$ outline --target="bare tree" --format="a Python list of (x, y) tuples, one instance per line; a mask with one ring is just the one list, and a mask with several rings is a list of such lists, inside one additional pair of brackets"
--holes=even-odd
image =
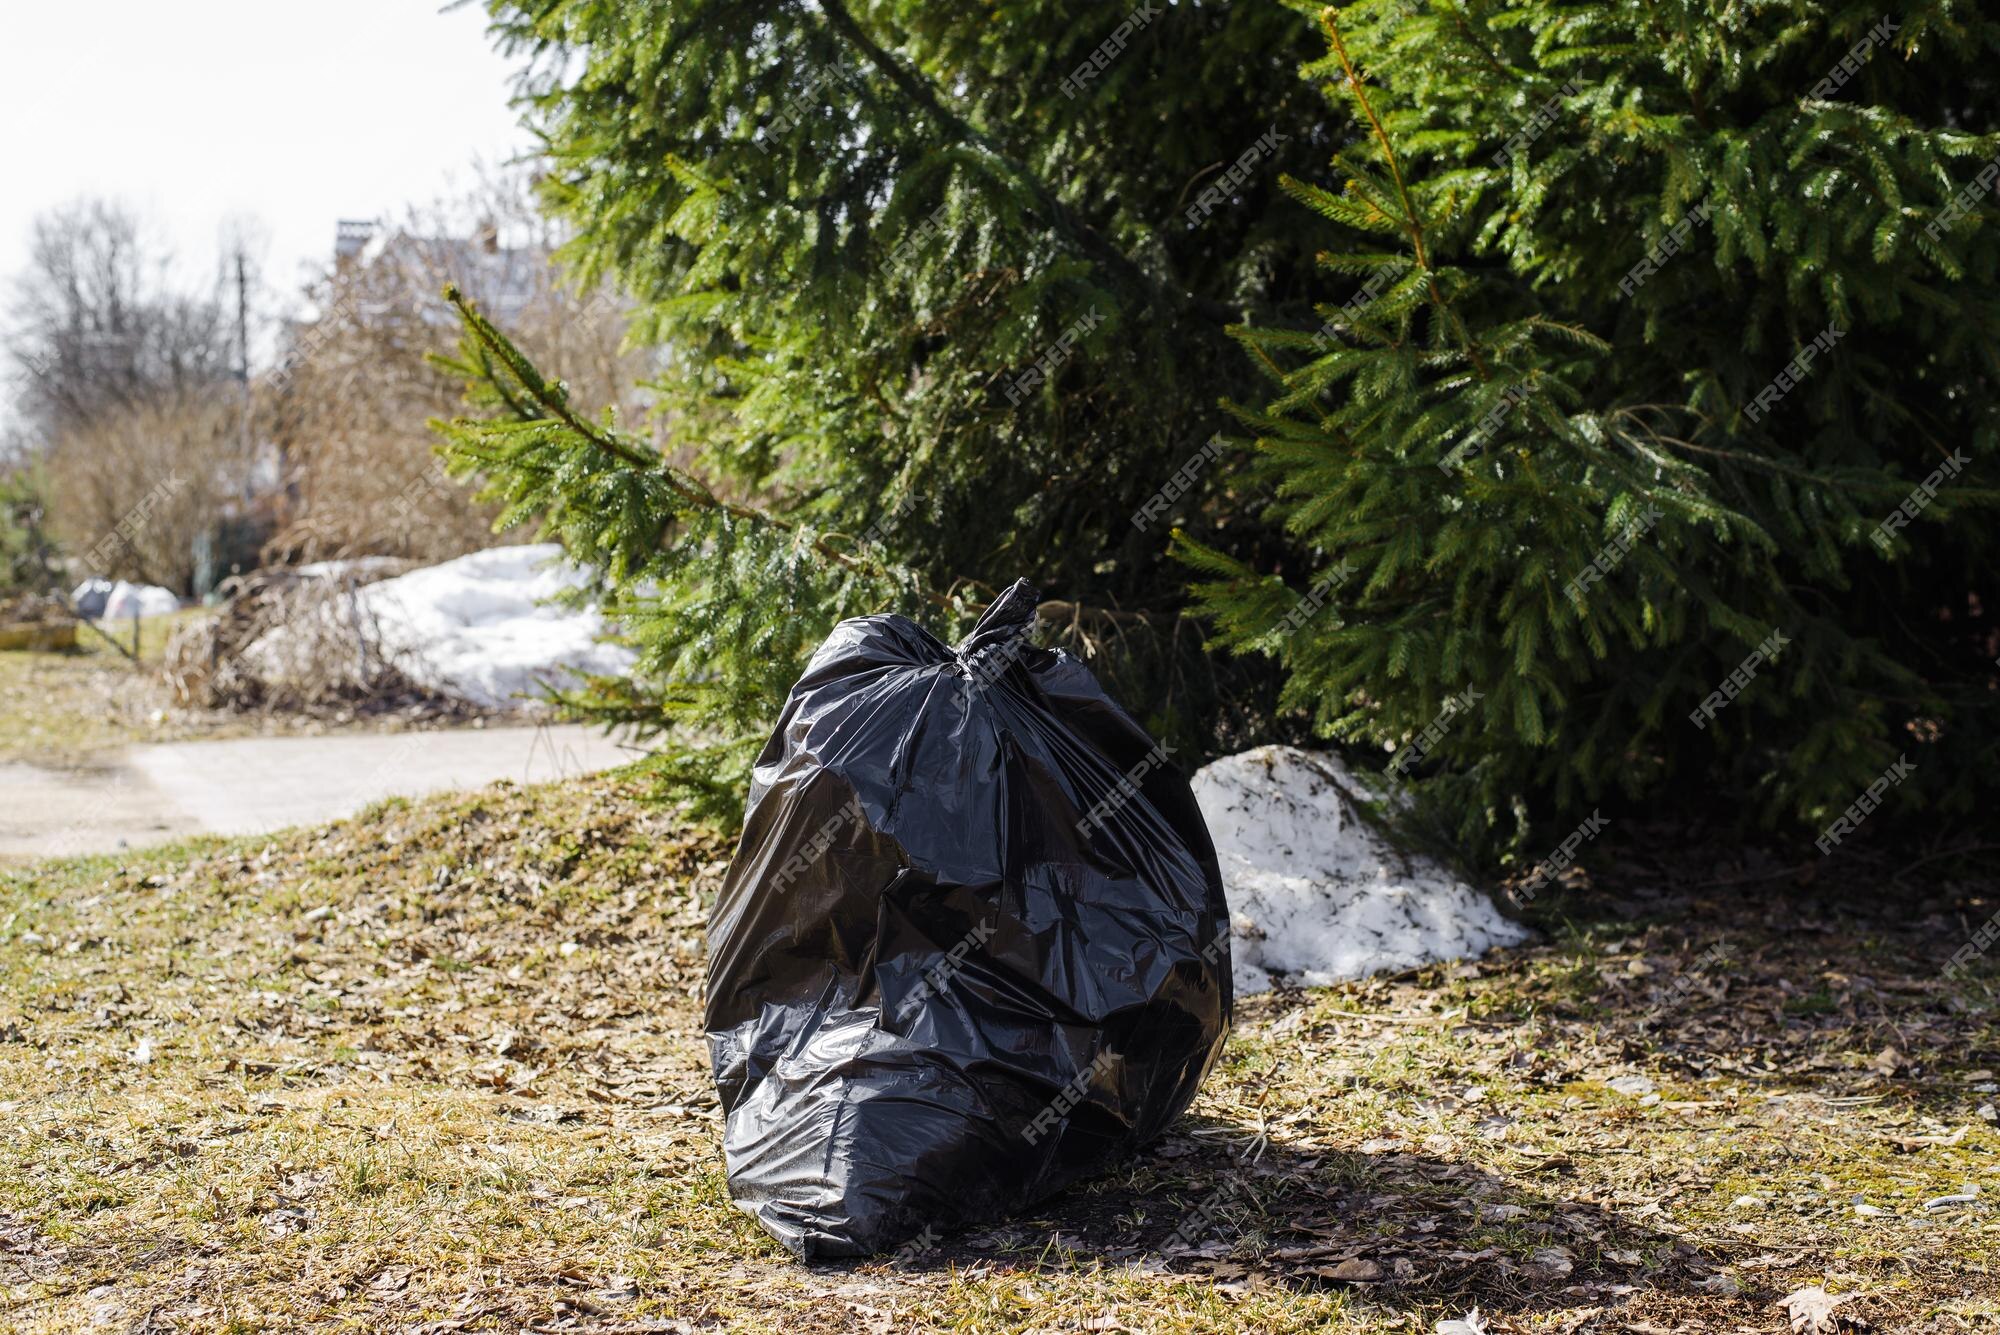
[(189, 587), (198, 537), (214, 538), (219, 523), (248, 500), (251, 471), (238, 371), (242, 356), (234, 299), (224, 301), (220, 270), (205, 290), (181, 284), (173, 256), (130, 208), (103, 200), (84, 200), (43, 215), (35, 222), (28, 269), (14, 280), (9, 322), (0, 339), (20, 381), (20, 456), (43, 463), (50, 530), (85, 572), (127, 576), (184, 590)]
[(4, 348), (20, 383), (19, 407), (32, 437), (45, 446), (105, 415), (218, 384), (232, 373), (233, 319), (215, 292), (193, 294), (174, 288), (172, 252), (152, 238), (132, 210), (105, 200), (85, 200), (46, 214), (35, 221), (28, 270), (13, 281), (12, 318), (4, 335)]

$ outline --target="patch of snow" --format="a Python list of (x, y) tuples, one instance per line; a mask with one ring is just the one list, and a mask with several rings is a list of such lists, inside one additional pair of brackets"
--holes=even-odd
[(113, 584), (106, 596), (100, 615), (102, 619), (118, 620), (129, 619), (134, 616), (157, 616), (170, 614), (179, 610), (181, 601), (173, 592), (160, 586), (134, 584), (121, 580)]
[(1221, 759), (1198, 771), (1191, 782), (1217, 851), (1231, 915), (1235, 990), (1239, 996), (1267, 991), (1279, 980), (1317, 987), (1437, 961), (1479, 956), (1491, 947), (1518, 944), (1528, 938), (1527, 930), (1502, 914), (1490, 898), (1430, 859), (1400, 853), (1359, 815), (1355, 797), (1366, 791), (1332, 754), (1269, 745)]
[(411, 657), (404, 669), (422, 683), (488, 707), (505, 708), (542, 693), (543, 684), (572, 685), (580, 674), (615, 675), (629, 670), (635, 655), (626, 647), (600, 642), (607, 625), (596, 607), (575, 608), (550, 604), (549, 600), (586, 582), (585, 572), (563, 560), (557, 543), (491, 548), (366, 586), (356, 594), (364, 613), (379, 628), (383, 645)]
[[(628, 671), (635, 657), (629, 648), (600, 641), (608, 626), (597, 608), (556, 605), (551, 599), (588, 582), (584, 571), (563, 560), (558, 544), (537, 544), (493, 548), (361, 586), (336, 607), (319, 609), (316, 615), (354, 624), (408, 676), (420, 684), (492, 709), (516, 708), (543, 695), (545, 686), (571, 686), (584, 674), (616, 675)], [(251, 645), (246, 657), (273, 670), (314, 641), (295, 627), (280, 625)], [(350, 573), (334, 567), (326, 575)]]
[(410, 563), (399, 558), (384, 556), (364, 556), (356, 558), (319, 561), (302, 564), (294, 568), (294, 573), (303, 578), (316, 579), (353, 578), (363, 582), (404, 571)]

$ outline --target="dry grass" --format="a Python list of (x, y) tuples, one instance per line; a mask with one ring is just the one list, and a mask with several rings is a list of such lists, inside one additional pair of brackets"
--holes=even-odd
[[(201, 609), (192, 609), (166, 617), (142, 618), (138, 640), (142, 666), (135, 666), (88, 626), (79, 627), (77, 648), (66, 651), (0, 651), (0, 761), (27, 760), (47, 765), (71, 764), (100, 750), (126, 742), (164, 740), (205, 729), (169, 716), (170, 696), (154, 672), (171, 630), (207, 614)], [(133, 641), (130, 620), (105, 624), (128, 648)]]
[[(161, 674), (163, 651), (174, 630), (198, 624), (212, 615), (206, 608), (189, 608), (173, 615), (142, 619), (139, 665), (123, 657), (91, 629), (81, 628), (77, 648), (70, 651), (0, 651), (0, 762), (21, 761), (55, 769), (90, 765), (108, 751), (124, 745), (237, 736), (317, 734), (336, 730), (429, 727), (466, 721), (479, 712), (468, 707), (445, 719), (430, 705), (386, 714), (365, 708), (307, 713), (190, 707), (179, 704)], [(107, 623), (107, 628), (130, 646), (131, 622)]]
[[(1970, 901), (1879, 911), (1818, 898), (1755, 902), (1755, 887), (1675, 894), (1646, 862), (1619, 867), (1591, 922), (1576, 903), (1544, 908), (1549, 943), (1467, 966), (1245, 1004), (1223, 1067), (1176, 1130), (1122, 1170), (902, 1264), (807, 1267), (790, 1260), (726, 1202), (699, 1018), (703, 909), (727, 850), (640, 803), (623, 780), (597, 780), (382, 806), (326, 828), (47, 866), (0, 877), (0, 1326), (13, 1330), (540, 1329), (618, 1331), (1421, 1331), (1478, 1303), (1497, 1331), (1782, 1331), (1781, 1295), (1811, 1283), (1862, 1296), (1840, 1310), (1883, 1331), (1995, 1329), (2000, 1137), (1993, 1130), (1991, 972), (1948, 986), (1937, 967), (1994, 906)], [(1976, 1203), (1925, 1208), (1972, 1185)]]

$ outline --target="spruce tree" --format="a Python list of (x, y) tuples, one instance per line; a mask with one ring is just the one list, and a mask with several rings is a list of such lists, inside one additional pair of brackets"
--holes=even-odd
[(989, 592), (1024, 573), (1050, 594), (1042, 638), (1086, 653), (1150, 726), (1205, 753), (1315, 732), (1409, 783), (1462, 848), (1491, 852), (1539, 821), (1557, 828), (1600, 801), (1703, 796), (1818, 829), (1905, 757), (1916, 766), (1888, 800), (1953, 822), (1994, 812), (1993, 530), (1994, 114), (1986, 68), (2000, 25), (1945, 3), (1895, 15), (1806, 3), (1518, 3), (1172, 4), (1119, 13), (1033, 3), (976, 13), (899, 3), (621, 4), (611, 0), (491, 0), (497, 33), (530, 62), (524, 92), (555, 163), (548, 203), (578, 229), (568, 255), (585, 279), (624, 286), (664, 364), (654, 390), (673, 457), (578, 404), (470, 311), (461, 358), (479, 413), (442, 426), (458, 467), (481, 472), (515, 521), (543, 520), (600, 579), (642, 652), (641, 672), (578, 703), (653, 726), (688, 720), (723, 749), (661, 762), (730, 804), (751, 749), (811, 647), (837, 616), (895, 606), (952, 635)]
[[(1197, 594), (1233, 648), (1274, 653), (1289, 669), (1284, 696), (1334, 739), (1406, 747), (1468, 688), (1480, 699), (1423, 750), (1433, 807), (1469, 847), (1513, 829), (1509, 806), (1563, 821), (1605, 797), (1721, 797), (1821, 828), (1906, 758), (1916, 773), (1890, 794), (1898, 808), (1990, 820), (1994, 812), (1993, 458), (1996, 234), (1990, 189), (1956, 223), (1942, 222), (2000, 149), (1986, 64), (2000, 25), (1951, 5), (1921, 6), (1886, 24), (1878, 10), (1800, 3), (1410, 5), (1366, 0), (1320, 14), (1329, 50), (1305, 72), (1368, 123), (1366, 142), (1336, 156), (1331, 179), (1285, 183), (1330, 225), (1322, 264), (1338, 296), (1311, 332), (1241, 326), (1237, 334), (1277, 381), (1277, 394), (1246, 412), (1277, 512), (1296, 539), (1349, 571), (1335, 611), (1283, 634), (1292, 591), (1237, 555), (1191, 537), (1182, 552), (1206, 577)], [(1942, 483), (1916, 522), (1885, 534), (1882, 523), (1925, 482)]]
[(55, 546), (46, 533), (45, 482), (38, 467), (27, 462), (0, 463), (0, 597), (19, 593), (42, 594), (57, 589), (60, 577)]
[[(549, 150), (548, 206), (576, 232), (564, 254), (581, 279), (630, 294), (636, 338), (667, 350), (654, 393), (681, 474), (664, 468), (637, 432), (598, 427), (588, 406), (555, 408), (493, 329), (473, 326), (459, 366), (479, 382), (482, 415), (444, 427), (457, 460), (489, 477), (516, 522), (546, 516), (578, 557), (594, 564), (643, 652), (637, 684), (606, 683), (597, 702), (641, 723), (687, 718), (728, 752), (666, 761), (680, 774), (734, 781), (806, 654), (839, 616), (898, 607), (952, 636), (995, 591), (1028, 576), (1044, 593), (1042, 639), (1085, 655), (1149, 726), (1195, 756), (1241, 744), (1268, 724), (1277, 681), (1269, 666), (1210, 656), (1167, 548), (1175, 520), (1257, 547), (1280, 537), (1254, 519), (1220, 459), (1184, 469), (1228, 419), (1218, 401), (1257, 382), (1225, 330), (1238, 319), (1304, 319), (1310, 229), (1274, 208), (1279, 173), (1323, 159), (1331, 142), (1294, 67), (1311, 53), (1311, 26), (1276, 6), (1026, 4), (980, 7), (783, 0), (635, 5), (616, 0), (490, 4), (500, 41), (524, 61), (523, 99)], [(1169, 509), (1155, 500), (1180, 475)]]

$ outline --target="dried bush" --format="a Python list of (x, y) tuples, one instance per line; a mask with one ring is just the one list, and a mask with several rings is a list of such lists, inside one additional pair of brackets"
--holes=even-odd
[(337, 261), (312, 294), (320, 316), (293, 329), (286, 361), (268, 380), (264, 396), (268, 431), (282, 448), (296, 498), (290, 521), (265, 550), (270, 560), (300, 561), (384, 553), (432, 563), (492, 545), (495, 508), (472, 500), (471, 489), (445, 478), (426, 422), (461, 412), (462, 381), (430, 360), (456, 340), (457, 322), (440, 292), (451, 283), (508, 313), (525, 346), (565, 367), (592, 403), (620, 403), (629, 417), (642, 414), (644, 395), (631, 387), (646, 376), (651, 355), (624, 353), (624, 303), (608, 295), (585, 297), (564, 286), (553, 253), (561, 239), (531, 205), (529, 179), (516, 174), (489, 182), (471, 197), (414, 213), (398, 225), (378, 231), (359, 251)]
[(215, 615), (177, 628), (165, 651), (162, 673), (179, 705), (207, 709), (260, 710), (343, 716), (397, 713), (419, 718), (471, 717), (483, 712), (476, 706), (421, 684), (414, 651), (393, 643), (356, 593), (366, 583), (401, 572), (395, 566), (375, 566), (363, 571), (313, 578), (282, 570), (268, 570), (224, 582), (225, 602)]
[(168, 392), (134, 405), (109, 408), (56, 439), (44, 462), (49, 482), (48, 510), (51, 531), (89, 573), (150, 583), (186, 593), (193, 581), (196, 540), (240, 503), (251, 469), (243, 447), (240, 404), (211, 388)]

